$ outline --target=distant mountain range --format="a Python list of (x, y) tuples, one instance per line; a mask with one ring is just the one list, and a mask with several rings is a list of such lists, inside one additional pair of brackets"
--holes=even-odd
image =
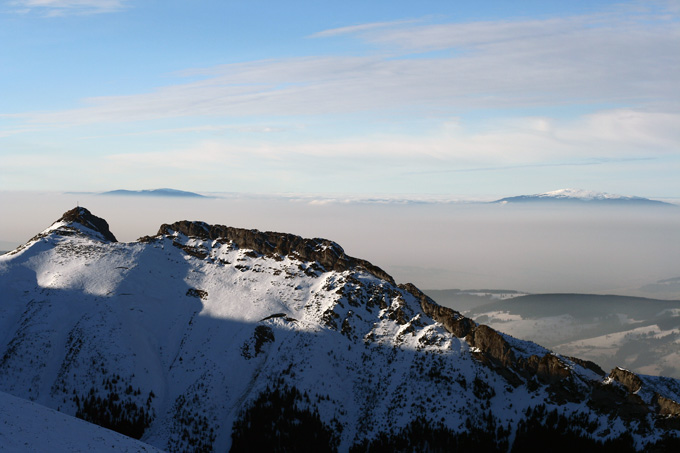
[(161, 189), (145, 190), (127, 190), (121, 189), (100, 193), (100, 195), (115, 196), (140, 196), (163, 197), (199, 198), (205, 198), (205, 196), (193, 192), (177, 190), (168, 188), (159, 188)]
[(501, 204), (514, 203), (550, 203), (573, 204), (587, 204), (610, 205), (628, 206), (632, 205), (659, 206), (676, 206), (670, 203), (634, 196), (627, 196), (577, 189), (561, 189), (554, 191), (530, 195), (522, 195), (503, 198), (492, 202)]

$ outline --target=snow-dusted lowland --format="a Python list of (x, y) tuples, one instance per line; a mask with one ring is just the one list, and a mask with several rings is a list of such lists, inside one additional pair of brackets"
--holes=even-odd
[[(381, 269), (365, 261), (347, 256), (339, 245), (327, 240), (184, 221), (162, 226), (157, 234), (131, 243), (117, 243), (106, 222), (83, 208), (75, 208), (26, 244), (0, 258), (0, 391), (105, 427), (167, 451), (300, 451), (435, 450), (528, 451), (530, 447), (560, 451), (567, 448), (660, 450), (677, 449), (680, 424), (680, 381), (639, 375), (617, 368), (606, 374), (592, 362), (560, 356), (533, 343), (517, 340), (436, 304), (412, 285), (399, 285)], [(16, 446), (16, 424), (0, 424), (0, 450)], [(63, 437), (79, 437), (79, 428), (65, 424)]]

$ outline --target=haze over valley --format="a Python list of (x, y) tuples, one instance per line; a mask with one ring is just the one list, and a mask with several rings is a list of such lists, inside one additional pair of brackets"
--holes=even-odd
[(327, 196), (304, 194), (275, 195), (215, 194), (215, 198), (193, 199), (100, 196), (84, 194), (0, 193), (7, 220), (0, 224), (0, 238), (8, 250), (29, 239), (32, 231), (39, 230), (65, 207), (80, 204), (104, 213), (121, 241), (131, 241), (154, 232), (160, 224), (184, 219), (262, 230), (293, 232), (302, 236), (331, 238), (344, 246), (350, 254), (363, 256), (386, 269), (400, 282), (412, 282), (421, 288), (433, 289), (470, 288), (512, 289), (534, 293), (551, 292), (602, 293), (673, 299), (680, 298), (678, 287), (653, 284), (680, 276), (680, 209), (658, 209), (651, 207), (603, 207), (506, 205), (463, 202), (453, 197), (399, 196), (364, 198), (356, 196)]

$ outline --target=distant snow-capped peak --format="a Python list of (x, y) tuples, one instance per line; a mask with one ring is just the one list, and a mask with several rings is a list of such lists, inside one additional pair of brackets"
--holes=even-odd
[(586, 200), (620, 199), (625, 199), (638, 198), (640, 197), (631, 197), (615, 194), (572, 188), (566, 188), (534, 195), (535, 197), (550, 198), (572, 198)]
[(514, 203), (543, 203), (580, 204), (615, 205), (618, 206), (673, 206), (672, 204), (656, 200), (651, 200), (646, 198), (635, 196), (628, 196), (571, 188), (567, 188), (548, 192), (530, 195), (522, 195), (503, 198), (494, 202), (499, 204)]

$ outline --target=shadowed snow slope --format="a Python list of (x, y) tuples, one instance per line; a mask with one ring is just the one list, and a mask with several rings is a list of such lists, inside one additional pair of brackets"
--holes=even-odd
[(161, 451), (156, 448), (117, 433), (86, 422), (45, 407), (35, 403), (0, 392), (0, 428), (3, 432), (0, 436), (0, 451), (17, 453), (30, 452), (58, 452), (87, 453), (106, 450), (110, 451), (135, 453), (142, 452), (156, 453)]
[[(680, 388), (676, 380), (638, 376), (621, 371), (608, 376), (594, 363), (557, 355), (535, 344), (514, 339), (436, 304), (411, 284), (398, 285), (383, 271), (366, 261), (347, 256), (339, 245), (327, 240), (185, 221), (162, 226), (157, 234), (131, 243), (114, 242), (86, 209), (77, 207), (48, 229), (0, 260), (0, 390), (109, 428), (169, 451), (265, 451), (281, 445), (287, 450), (345, 451), (378, 448), (507, 450), (513, 446), (518, 449), (537, 436), (557, 435), (594, 448), (616, 443), (641, 449), (674, 441), (665, 437), (678, 432)], [(626, 386), (632, 375), (641, 381), (640, 386)]]

